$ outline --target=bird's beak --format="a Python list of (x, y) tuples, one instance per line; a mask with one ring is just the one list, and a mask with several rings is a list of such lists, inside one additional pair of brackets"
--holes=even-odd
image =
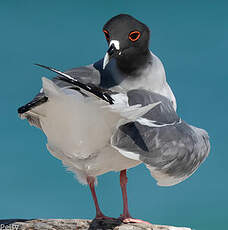
[(120, 50), (119, 41), (115, 40), (111, 40), (109, 46), (109, 48), (106, 53), (103, 61), (103, 68), (104, 70), (107, 64), (108, 64), (112, 57), (113, 57), (118, 54), (119, 54), (119, 48)]

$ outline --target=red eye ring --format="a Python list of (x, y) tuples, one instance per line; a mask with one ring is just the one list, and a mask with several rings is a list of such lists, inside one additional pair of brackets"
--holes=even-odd
[(109, 42), (110, 38), (109, 32), (108, 31), (104, 29), (103, 31), (105, 35), (106, 40)]
[(133, 31), (131, 32), (130, 32), (129, 36), (129, 40), (131, 40), (133, 42), (137, 41), (140, 37), (141, 35), (142, 34), (138, 31)]

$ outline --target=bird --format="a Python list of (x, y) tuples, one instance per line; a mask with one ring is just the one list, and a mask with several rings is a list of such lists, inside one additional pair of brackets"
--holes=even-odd
[(162, 63), (158, 57), (149, 50), (150, 31), (148, 26), (127, 14), (120, 14), (109, 19), (102, 28), (108, 44), (108, 49), (104, 57), (93, 64), (76, 68), (63, 72), (51, 67), (39, 64), (36, 65), (56, 73), (56, 77), (49, 79), (45, 77), (42, 78), (43, 87), (33, 100), (18, 109), (19, 118), (27, 119), (30, 124), (41, 129), (47, 137), (47, 148), (52, 155), (61, 160), (64, 165), (75, 174), (80, 183), (89, 185), (96, 210), (96, 219), (103, 219), (110, 218), (103, 214), (99, 205), (95, 190), (98, 176), (111, 171), (120, 172), (120, 184), (123, 200), (123, 212), (120, 218), (124, 223), (142, 221), (131, 217), (128, 207), (127, 190), (127, 170), (143, 163), (160, 186), (171, 186), (179, 183), (191, 176), (208, 156), (210, 149), (209, 137), (206, 131), (188, 124), (180, 118), (176, 112), (177, 105), (175, 97), (166, 80), (166, 74)]

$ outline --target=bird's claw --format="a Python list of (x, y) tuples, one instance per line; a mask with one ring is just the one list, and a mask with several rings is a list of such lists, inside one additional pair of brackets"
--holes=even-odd
[(118, 218), (124, 223), (139, 223), (150, 224), (152, 223), (149, 223), (149, 222), (138, 219), (135, 219), (131, 217), (125, 217), (122, 215)]

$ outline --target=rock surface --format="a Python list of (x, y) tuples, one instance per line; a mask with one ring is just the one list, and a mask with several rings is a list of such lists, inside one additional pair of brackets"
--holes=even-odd
[(2, 230), (6, 229), (11, 230), (191, 230), (190, 228), (178, 227), (158, 225), (141, 223), (136, 223), (138, 224), (132, 223), (125, 224), (118, 220), (96, 220), (90, 221), (92, 220), (70, 219), (41, 219), (27, 220), (12, 219), (8, 220), (0, 220), (0, 229)]

